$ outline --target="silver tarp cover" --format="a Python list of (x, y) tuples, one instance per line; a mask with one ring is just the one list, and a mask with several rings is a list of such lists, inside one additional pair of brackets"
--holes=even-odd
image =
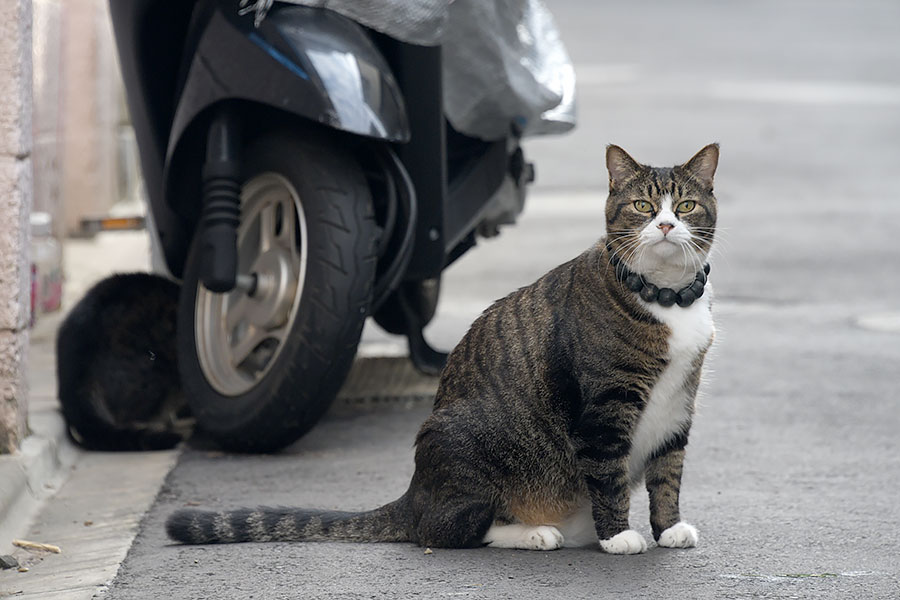
[(457, 0), (450, 5), (450, 20), (444, 36), (444, 98), (446, 115), (455, 129), (467, 134), (488, 139), (498, 139), (508, 134), (511, 122), (517, 123), (525, 135), (565, 132), (575, 126), (575, 74), (570, 60), (549, 12), (540, 0)]
[[(453, 127), (465, 134), (486, 139), (498, 139), (507, 135), (513, 122), (527, 135), (566, 132), (575, 125), (575, 77), (572, 65), (549, 11), (540, 0), (283, 0), (288, 3), (329, 9), (373, 29), (409, 43), (423, 45), (443, 44), (444, 94), (445, 112)], [(259, 22), (272, 4), (272, 0), (241, 0), (245, 11), (255, 11)]]

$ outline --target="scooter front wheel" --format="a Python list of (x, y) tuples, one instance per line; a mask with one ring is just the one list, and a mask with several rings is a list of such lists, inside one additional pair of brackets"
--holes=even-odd
[(316, 423), (331, 403), (351, 366), (371, 299), (375, 271), (377, 234), (370, 192), (359, 166), (322, 139), (302, 140), (279, 135), (263, 137), (247, 149), (244, 182), (241, 192), (241, 220), (237, 234), (239, 287), (225, 294), (212, 293), (199, 281), (199, 246), (196, 239), (187, 262), (179, 309), (178, 334), (179, 364), (186, 395), (200, 427), (226, 449), (248, 452), (275, 451), (297, 439)]

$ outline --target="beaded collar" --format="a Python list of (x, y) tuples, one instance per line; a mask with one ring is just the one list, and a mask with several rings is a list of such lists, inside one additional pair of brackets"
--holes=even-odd
[(703, 295), (710, 267), (708, 263), (696, 274), (694, 281), (677, 292), (670, 288), (659, 288), (655, 285), (645, 280), (643, 276), (633, 272), (612, 252), (608, 245), (607, 250), (617, 279), (632, 291), (638, 293), (645, 302), (656, 302), (665, 308), (677, 304), (682, 307), (687, 307)]

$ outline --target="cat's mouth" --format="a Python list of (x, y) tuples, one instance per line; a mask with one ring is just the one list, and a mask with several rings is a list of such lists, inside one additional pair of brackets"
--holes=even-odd
[(680, 242), (677, 241), (668, 237), (664, 237), (652, 243), (651, 242), (650, 246), (659, 249), (663, 249), (669, 251), (681, 246)]
[(666, 238), (661, 239), (651, 242), (648, 249), (657, 256), (662, 259), (669, 259), (677, 254), (679, 257), (682, 253), (682, 244), (673, 239), (670, 239)]

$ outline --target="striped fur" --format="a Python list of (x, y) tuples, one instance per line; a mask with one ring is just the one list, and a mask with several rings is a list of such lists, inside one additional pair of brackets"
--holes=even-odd
[[(634, 271), (662, 278), (668, 286), (691, 278), (706, 258), (713, 240), (716, 210), (711, 181), (719, 154), (716, 146), (707, 146), (687, 164), (663, 170), (640, 165), (617, 146), (606, 151), (611, 180), (607, 211), (608, 236), (577, 257), (492, 305), (478, 318), (450, 356), (441, 379), (433, 410), (416, 438), (415, 471), (409, 489), (399, 500), (367, 514), (321, 512), (298, 509), (245, 509), (223, 513), (178, 510), (167, 523), (170, 537), (188, 543), (256, 541), (409, 541), (431, 547), (475, 547), (487, 543), (504, 547), (554, 549), (565, 538), (600, 541), (606, 552), (634, 553), (647, 548), (643, 538), (628, 527), (630, 490), (643, 479), (649, 492), (653, 533), (662, 545), (686, 546), (696, 543), (696, 530), (680, 521), (678, 502), (683, 461), (703, 359), (713, 333), (708, 294), (687, 309), (646, 304), (617, 280), (610, 261), (610, 250)], [(592, 522), (594, 532), (587, 537), (572, 524)], [(679, 202), (694, 201), (691, 211), (678, 212)]]
[(172, 514), (166, 524), (167, 533), (173, 540), (194, 544), (281, 541), (285, 542), (338, 540), (357, 542), (398, 542), (411, 541), (403, 525), (406, 509), (403, 499), (372, 511), (360, 513), (265, 507), (218, 512), (213, 512), (190, 509), (179, 510)]

